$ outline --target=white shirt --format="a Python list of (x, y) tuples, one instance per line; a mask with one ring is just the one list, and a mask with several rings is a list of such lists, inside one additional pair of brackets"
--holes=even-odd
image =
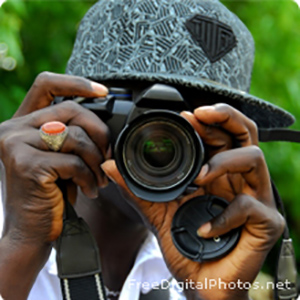
[[(150, 292), (151, 288), (160, 284), (161, 282), (171, 278), (171, 274), (167, 268), (163, 258), (156, 239), (153, 234), (149, 234), (149, 236), (140, 249), (133, 267), (128, 276), (122, 288), (119, 300), (138, 300), (140, 292), (145, 293)], [(59, 279), (57, 276), (57, 269), (55, 257), (56, 251), (53, 249), (49, 258), (46, 264), (39, 274), (27, 300), (55, 300), (62, 299)], [(170, 289), (170, 300), (181, 300), (185, 299), (182, 293), (174, 287)]]
[[(172, 277), (165, 263), (157, 241), (154, 235), (151, 232), (141, 247), (135, 261), (134, 265), (127, 278), (122, 288), (119, 300), (138, 300), (140, 292), (145, 293), (143, 294), (150, 292), (152, 288), (164, 282), (165, 283)], [(56, 253), (55, 249), (53, 249), (48, 260), (44, 267), (40, 272), (31, 290), (28, 300), (57, 300), (62, 299), (61, 293), (60, 282), (59, 278), (57, 276)], [(176, 283), (174, 279), (170, 288), (170, 300), (182, 300), (186, 299), (178, 287), (176, 287)], [(1, 197), (0, 197), (0, 236), (1, 236), (3, 224), (3, 213)], [(0, 194), (1, 196), (1, 187), (0, 189)]]

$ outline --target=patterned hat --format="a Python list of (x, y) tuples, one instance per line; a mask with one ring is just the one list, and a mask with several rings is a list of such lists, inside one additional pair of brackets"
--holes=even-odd
[(248, 94), (251, 78), (254, 54), (254, 43), (251, 34), (242, 22), (222, 4), (216, 0), (100, 0), (90, 9), (81, 22), (72, 54), (67, 67), (66, 73), (90, 78), (97, 81), (112, 80), (133, 80), (164, 83), (194, 88), (220, 96), (228, 103), (236, 107), (256, 122), (259, 127), (267, 128), (276, 127), (287, 127), (293, 123), (294, 119), (292, 115), (276, 106), (263, 100)]

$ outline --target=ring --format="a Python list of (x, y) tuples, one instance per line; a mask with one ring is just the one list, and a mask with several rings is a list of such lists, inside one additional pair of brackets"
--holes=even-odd
[(39, 129), (41, 139), (46, 143), (50, 150), (56, 151), (56, 152), (60, 150), (67, 136), (69, 131), (67, 126), (61, 122), (57, 121), (51, 121), (53, 122), (48, 122), (43, 124), (40, 128), (40, 131)]

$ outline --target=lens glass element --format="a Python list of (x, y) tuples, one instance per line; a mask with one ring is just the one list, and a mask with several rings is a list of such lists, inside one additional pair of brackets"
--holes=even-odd
[(194, 140), (190, 131), (173, 117), (175, 119), (164, 117), (157, 117), (145, 119), (132, 126), (125, 136), (122, 152), (123, 161), (126, 170), (132, 179), (141, 186), (154, 190), (165, 190), (176, 186), (185, 180), (190, 174), (195, 162), (197, 155)]
[(173, 160), (175, 156), (175, 149), (173, 141), (168, 137), (159, 135), (154, 135), (154, 136), (144, 142), (143, 149), (143, 156), (145, 160), (149, 165), (153, 167), (160, 168), (168, 166)]

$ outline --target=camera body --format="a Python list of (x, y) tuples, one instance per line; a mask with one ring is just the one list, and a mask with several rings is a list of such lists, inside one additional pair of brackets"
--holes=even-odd
[(188, 104), (176, 88), (161, 84), (155, 84), (133, 97), (131, 91), (121, 88), (111, 88), (109, 95), (105, 98), (77, 98), (73, 100), (95, 113), (110, 128), (111, 142), (114, 149), (114, 157), (119, 170), (130, 190), (137, 196), (145, 200), (157, 202), (164, 202), (173, 200), (180, 196), (192, 182), (200, 171), (204, 157), (204, 149), (201, 139), (189, 122), (180, 116), (179, 112), (189, 109)]

